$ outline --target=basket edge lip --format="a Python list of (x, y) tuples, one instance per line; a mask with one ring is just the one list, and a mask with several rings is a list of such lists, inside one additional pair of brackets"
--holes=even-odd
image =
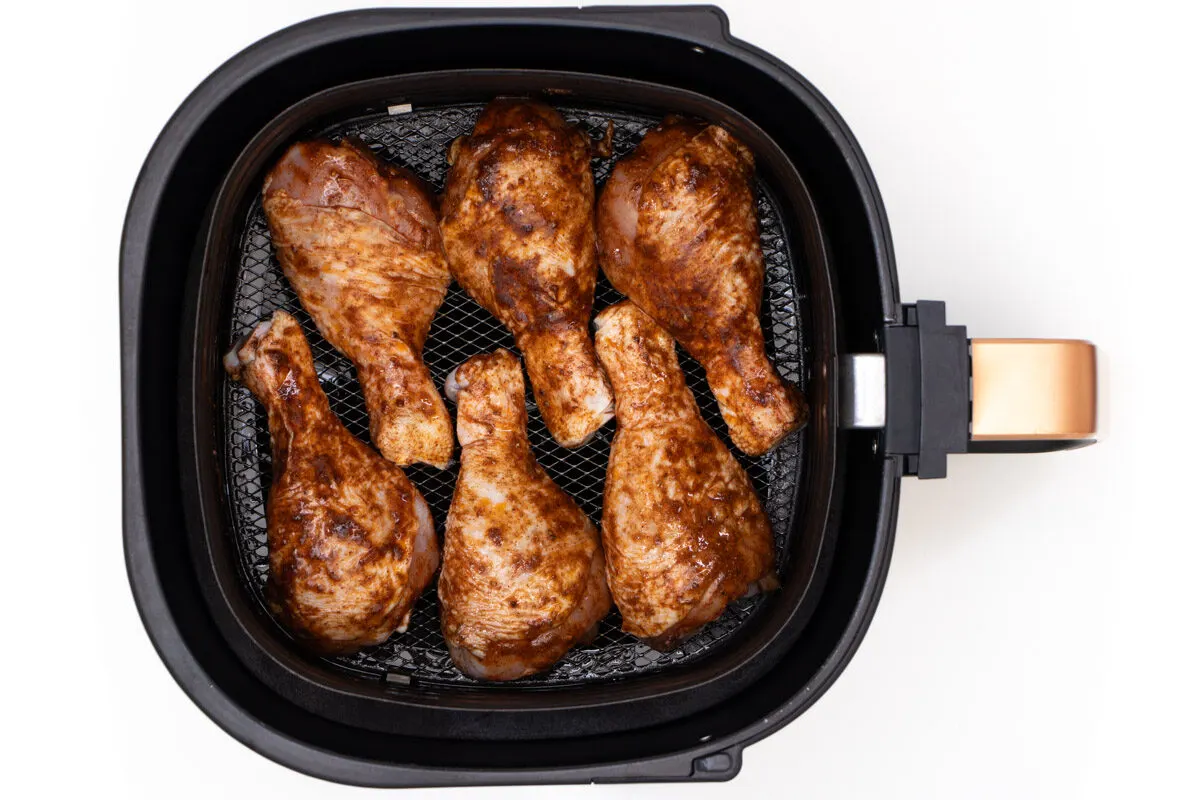
[[(335, 133), (329, 131), (349, 126), (353, 127), (362, 124), (375, 125), (390, 118), (386, 112), (377, 110), (363, 115), (351, 117), (344, 121), (334, 122), (319, 130), (317, 135), (322, 137), (329, 136), (336, 140), (341, 134)], [(515, 688), (538, 690), (544, 689), (553, 690), (569, 688), (570, 685), (579, 686), (602, 684), (613, 680), (619, 676), (597, 676), (580, 683), (576, 683), (569, 681), (559, 681), (554, 683), (534, 684), (523, 685)], [(785, 525), (791, 527), (788, 521), (792, 520), (797, 512), (797, 497), (802, 489), (803, 480), (798, 478), (790, 478), (786, 481), (788, 488), (785, 493), (789, 496), (780, 502), (786, 503)], [(433, 688), (446, 691), (454, 691), (458, 689), (472, 689), (478, 685), (474, 683), (456, 683), (452, 681), (428, 683)], [(782, 216), (780, 212), (784, 202), (770, 186), (763, 186), (762, 190), (768, 198), (773, 209), (772, 213), (778, 216)], [(557, 71), (527, 70), (482, 70), (490, 75), (501, 74), (512, 72), (544, 74), (548, 76), (556, 76), (570, 74)], [(360, 671), (365, 673), (368, 677), (378, 679), (382, 678), (386, 671), (375, 674), (371, 672), (371, 668), (357, 666), (350, 664), (334, 664), (351, 672)], [(568, 102), (562, 106), (567, 110), (598, 114), (603, 112), (593, 109), (589, 109), (586, 103), (579, 104)], [(243, 579), (247, 581), (251, 580), (243, 562), (245, 554), (243, 551), (244, 543), (239, 543), (236, 555), (243, 573)], [(619, 675), (620, 679), (649, 676), (661, 671), (661, 667), (657, 669), (652, 669), (644, 671), (636, 670), (632, 673)], [(245, 241), (248, 228), (243, 228), (235, 237), (241, 244), (240, 257), (245, 260)], [(226, 467), (230, 467), (229, 460), (233, 449), (227, 440), (224, 444), (224, 451), (221, 455)], [(223, 399), (224, 405), (221, 410), (221, 415), (228, 417), (229, 412), (228, 381)], [(663, 664), (668, 668), (675, 669), (698, 660), (689, 656), (682, 664), (673, 662)], [(385, 84), (393, 78), (382, 78), (359, 82), (361, 85), (378, 84)], [(447, 107), (458, 108), (464, 106), (484, 105), (482, 102), (460, 103), (456, 101), (451, 103)], [(437, 72), (458, 75), (467, 73), (482, 72), (478, 70), (449, 70)], [(643, 117), (650, 118), (654, 115), (647, 115), (640, 112), (617, 112), (625, 113), (630, 117)], [(233, 500), (233, 487), (231, 483), (225, 488), (230, 496), (231, 507), (237, 505)], [(802, 369), (810, 366), (800, 353), (796, 357)], [(726, 633), (735, 634), (748, 619), (744, 619)], [(296, 107), (302, 106), (308, 101), (314, 99), (310, 97), (295, 104)], [(290, 108), (281, 113), (277, 119), (287, 116), (292, 109)], [(792, 252), (788, 260), (789, 264), (799, 256)], [(756, 607), (749, 614), (757, 615), (763, 609)], [(442, 113), (442, 108), (433, 106), (432, 113)], [(782, 245), (786, 254), (790, 248), (790, 244), (786, 242)], [(239, 517), (235, 515), (233, 523), (240, 528)], [(764, 508), (767, 504), (765, 493), (759, 495), (764, 501)], [(420, 78), (419, 74), (403, 76), (407, 78)], [(253, 210), (253, 203), (251, 213), (254, 218), (258, 217), (258, 212)], [(803, 445), (793, 443), (788, 447), (798, 447), (803, 449)], [(236, 480), (229, 475), (227, 469), (226, 481)], [(783, 230), (783, 223), (781, 219), (777, 224), (779, 228)], [(712, 649), (710, 645), (704, 649), (706, 654)], [(256, 590), (252, 589), (251, 593), (258, 599)], [(243, 534), (239, 533), (234, 538), (240, 540)], [(414, 110), (414, 115), (420, 114), (422, 110)], [(431, 330), (429, 340), (433, 341), (433, 334)], [(235, 291), (241, 283), (235, 283)], [(604, 469), (604, 465), (599, 465), (599, 469)], [(728, 447), (732, 450), (732, 445), (727, 443)], [(786, 279), (791, 282), (790, 274)], [(694, 368), (699, 368), (698, 364), (694, 364)], [(592, 516), (593, 521), (599, 518)], [(237, 326), (235, 321), (234, 325), (235, 331)], [(712, 414), (718, 413), (713, 409)], [(422, 681), (427, 680), (418, 676)], [(226, 198), (227, 202), (233, 198)], [(244, 276), (238, 280), (245, 280)], [(265, 479), (269, 480), (269, 473)], [(351, 87), (357, 86), (351, 83)], [(773, 280), (779, 280), (778, 276)], [(766, 304), (764, 302), (764, 314)], [(794, 455), (793, 458), (801, 458)], [(468, 302), (475, 302), (468, 299)], [(234, 313), (238, 313), (235, 308)], [(803, 463), (802, 458), (799, 463)]]

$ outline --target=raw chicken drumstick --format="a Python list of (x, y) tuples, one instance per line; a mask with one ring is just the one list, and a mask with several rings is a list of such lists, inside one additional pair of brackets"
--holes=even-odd
[(671, 337), (633, 304), (625, 301), (605, 309), (597, 318), (596, 347), (616, 394), (617, 429), (611, 448), (605, 488), (602, 527), (609, 586), (622, 616), (624, 630), (647, 641), (654, 649), (667, 651), (722, 613), (729, 602), (743, 595), (776, 586), (772, 529), (746, 473), (700, 416), (699, 409), (680, 369)]
[(618, 163), (597, 204), (601, 265), (610, 282), (669, 332), (703, 367), (735, 446), (749, 455), (762, 455), (807, 421), (807, 407), (800, 391), (782, 380), (766, 356), (759, 316), (763, 293), (764, 268), (752, 188), (753, 156), (747, 148), (720, 126), (669, 118), (646, 134), (636, 151)]
[(322, 653), (344, 653), (381, 642), (407, 626), (413, 603), (431, 580), (439, 562), (433, 519), (424, 499), (401, 470), (348, 432), (331, 410), (316, 375), (306, 339), (296, 319), (278, 310), (224, 358), (228, 374), (245, 384), (267, 409), (272, 446), (273, 479), (267, 502), (267, 532), (269, 556), (267, 599), (272, 610), (309, 648)]
[(567, 124), (557, 112), (543, 104), (518, 100), (495, 100), (481, 112), (472, 135), (455, 140), (448, 155), (451, 165), (441, 206), (441, 229), (452, 274), (471, 296), (512, 332), (526, 365), (539, 409), (555, 441), (568, 448), (583, 445), (612, 415), (612, 395), (590, 340), (588, 327), (597, 271), (594, 220), (594, 187), (590, 163), (592, 143), (582, 131)]
[(359, 143), (314, 141), (294, 144), (267, 177), (263, 193), (263, 203), (278, 259), (286, 276), (323, 336), (355, 364), (367, 407), (371, 438), (384, 456), (401, 466), (421, 462), (445, 469), (452, 455), (453, 439), (450, 417), (421, 357), (426, 335), (451, 281), (432, 204), (422, 182), (409, 172), (383, 163)]
[(571, 646), (593, 634), (598, 621), (607, 614), (612, 602), (605, 582), (603, 554), (597, 529), (572, 499), (553, 482), (535, 459), (527, 437), (524, 383), (518, 358), (504, 349), (471, 358), (447, 376), (446, 394), (458, 404), (457, 431), (462, 448), (461, 467), (446, 524), (443, 567), (438, 587), (443, 631), (455, 664), (469, 676), (493, 680), (508, 680), (545, 670), (562, 657)]

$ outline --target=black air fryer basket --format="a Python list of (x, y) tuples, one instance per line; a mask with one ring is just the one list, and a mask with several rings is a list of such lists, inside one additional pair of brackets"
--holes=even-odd
[[(794, 719), (828, 687), (851, 657), (874, 611), (890, 555), (900, 477), (941, 477), (950, 451), (1059, 449), (1083, 443), (1090, 430), (982, 436), (970, 392), (997, 391), (970, 373), (986, 352), (945, 321), (941, 303), (900, 304), (883, 207), (862, 154), (830, 105), (787, 66), (728, 35), (725, 16), (715, 7), (522, 11), (370, 11), (336, 15), (296, 26), (256, 44), (220, 68), (180, 107), (149, 155), (130, 204), (121, 258), (126, 548), (131, 583), (149, 634), (181, 686), (221, 727), (267, 756), (296, 769), (333, 780), (381, 786), (629, 780), (727, 779), (738, 772), (741, 748)], [(504, 685), (474, 681), (453, 668), (439, 630), (435, 589), (420, 599), (407, 632), (352, 656), (321, 658), (303, 653), (265, 609), (266, 501), (272, 458), (264, 411), (244, 388), (226, 379), (219, 360), (229, 345), (275, 308), (286, 308), (303, 322), (330, 404), (354, 434), (367, 440), (366, 415), (352, 366), (318, 335), (274, 261), (259, 197), (263, 176), (291, 141), (312, 135), (356, 136), (384, 159), (405, 165), (441, 189), (449, 141), (469, 131), (483, 103), (505, 93), (543, 98), (597, 139), (613, 125), (613, 156), (592, 161), (597, 184), (665, 113), (683, 113), (721, 123), (756, 153), (758, 209), (767, 274), (762, 319), (769, 353), (784, 377), (804, 387), (813, 410), (810, 426), (761, 459), (740, 456), (772, 518), (783, 589), (733, 603), (723, 617), (670, 653), (658, 653), (622, 632), (615, 611), (592, 644), (577, 647), (549, 672)], [(470, 355), (514, 344), (503, 327), (454, 286), (434, 322), (424, 354), (436, 382)], [(594, 520), (598, 520), (612, 426), (580, 450), (567, 451), (552, 442), (530, 397), (530, 435), (539, 461)], [(443, 471), (418, 466), (407, 470), (443, 523), (458, 466)], [(681, 358), (706, 420), (729, 441), (697, 363)], [(621, 299), (601, 276), (595, 309)]]

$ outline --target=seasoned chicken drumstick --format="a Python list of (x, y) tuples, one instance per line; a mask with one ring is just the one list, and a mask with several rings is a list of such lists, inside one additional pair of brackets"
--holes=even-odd
[(766, 356), (759, 316), (763, 292), (764, 269), (752, 188), (753, 156), (746, 147), (720, 127), (670, 118), (646, 134), (638, 149), (616, 165), (597, 206), (601, 265), (610, 282), (669, 332), (703, 367), (735, 446), (750, 455), (761, 455), (807, 421), (807, 406), (798, 389), (783, 382)]
[(561, 658), (572, 645), (590, 635), (612, 605), (605, 581), (603, 555), (597, 530), (572, 499), (555, 484), (536, 461), (527, 438), (524, 383), (518, 358), (504, 349), (467, 360), (447, 377), (446, 394), (458, 404), (457, 431), (462, 448), (461, 467), (446, 524), (443, 567), (439, 583), (443, 631), (453, 660), (468, 676), (507, 681), (544, 670)]
[(557, 112), (543, 104), (517, 100), (497, 100), (488, 105), (478, 117), (473, 134), (453, 142), (450, 152), (451, 167), (441, 205), (441, 228), (451, 272), (462, 287), (511, 331), (523, 356), (539, 408), (555, 441), (569, 448), (581, 445), (612, 416), (612, 394), (597, 360), (588, 330), (597, 270), (594, 222), (594, 185), (590, 168), (591, 142), (583, 132), (567, 124)]
[(623, 618), (623, 629), (661, 650), (668, 650), (722, 613), (729, 602), (743, 595), (776, 586), (772, 529), (747, 475), (702, 418), (677, 360), (672, 338), (632, 303), (625, 301), (605, 309), (597, 318), (596, 347), (616, 394), (617, 429), (611, 448), (605, 488), (602, 527), (609, 586)]
[(433, 520), (424, 499), (401, 470), (349, 433), (333, 413), (317, 378), (304, 334), (294, 318), (278, 310), (226, 356), (224, 365), (232, 377), (244, 383), (267, 409), (272, 446), (273, 479), (267, 502), (267, 534), (269, 555), (268, 602), (274, 613), (308, 646), (321, 653), (345, 653), (386, 640), (394, 631), (406, 629), (413, 604), (432, 578), (439, 561)]
[(449, 286), (450, 278), (431, 201), (420, 180), (408, 172), (382, 163), (361, 144), (314, 141), (294, 144), (267, 177), (262, 200), (281, 268), (323, 336), (355, 364), (367, 407), (371, 437), (383, 455), (401, 466), (421, 462), (444, 468), (452, 457), (453, 439), (450, 417), (421, 357), (426, 335)]

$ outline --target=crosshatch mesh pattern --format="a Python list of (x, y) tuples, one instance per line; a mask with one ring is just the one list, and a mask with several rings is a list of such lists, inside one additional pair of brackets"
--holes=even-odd
[[(353, 434), (369, 442), (366, 411), (352, 364), (319, 335), (310, 317), (304, 312), (274, 258), (261, 203), (253, 202), (240, 242), (228, 344), (232, 344), (275, 309), (286, 309), (302, 323), (312, 349), (316, 369), (332, 408)], [(265, 504), (271, 477), (271, 452), (265, 412), (248, 390), (227, 378), (224, 389), (227, 492), (232, 509), (234, 539), (246, 582), (261, 604), (268, 571)], [(595, 641), (574, 649), (552, 670), (516, 683), (543, 686), (606, 680), (678, 667), (703, 657), (720, 644), (734, 639), (740, 627), (770, 601), (769, 595), (733, 602), (723, 617), (670, 653), (658, 653), (620, 630), (620, 616), (615, 610), (602, 622)], [(481, 105), (458, 105), (421, 109), (399, 116), (373, 115), (341, 123), (321, 133), (334, 138), (356, 136), (384, 159), (409, 167), (440, 191), (446, 174), (445, 151), (454, 137), (469, 133)], [(770, 355), (786, 380), (805, 383), (802, 319), (804, 298), (793, 279), (793, 260), (774, 198), (760, 186), (758, 207), (766, 269), (766, 287), (762, 318)], [(370, 677), (403, 677), (423, 685), (478, 685), (453, 667), (440, 631), (435, 583), (417, 602), (407, 631), (355, 655), (328, 659), (334, 665)], [(766, 457), (748, 458), (732, 448), (716, 404), (697, 363), (680, 351), (680, 359), (704, 417), (745, 466), (771, 517), (782, 579), (787, 580), (788, 538), (802, 459), (802, 436), (794, 435)], [(471, 355), (501, 347), (516, 350), (510, 333), (454, 284), (432, 325), (423, 357), (439, 387), (448, 372)], [(554, 444), (529, 392), (527, 396), (530, 438), (539, 462), (596, 523), (600, 520), (605, 473), (614, 428), (611, 422), (584, 447), (571, 451)], [(616, 160), (635, 147), (656, 117), (560, 106), (560, 111), (599, 140), (611, 119), (614, 126), (613, 157), (593, 160), (596, 185), (601, 187)], [(456, 459), (446, 471), (416, 465), (407, 472), (431, 506), (441, 536), (459, 467)], [(596, 312), (623, 298), (600, 274), (595, 300)]]

